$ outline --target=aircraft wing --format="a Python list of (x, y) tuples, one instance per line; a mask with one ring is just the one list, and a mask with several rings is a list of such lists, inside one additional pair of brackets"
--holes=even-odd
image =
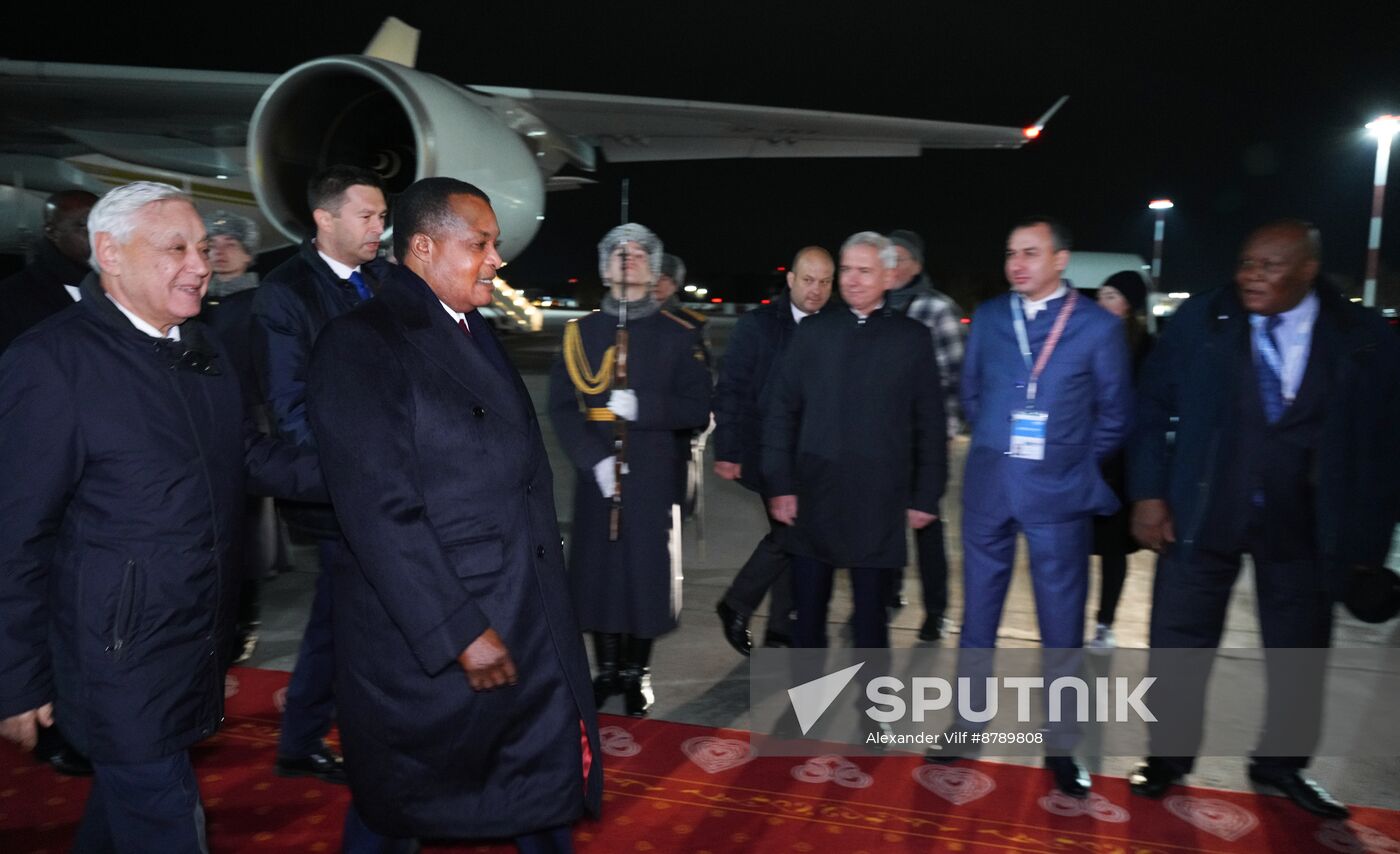
[(33, 231), (38, 194), (79, 186), (97, 192), (136, 179), (164, 180), (184, 187), (199, 204), (245, 214), (294, 241), (313, 229), (305, 204), (305, 181), (328, 162), (356, 163), (378, 171), (390, 193), (400, 191), (419, 176), (446, 175), (472, 181), (492, 195), (510, 256), (527, 246), (544, 217), (546, 191), (576, 187), (590, 179), (559, 173), (568, 164), (586, 172), (596, 171), (599, 151), (612, 162), (791, 157), (914, 157), (927, 148), (1018, 148), (1036, 135), (1064, 98), (1030, 128), (1009, 127), (784, 108), (488, 86), (465, 87), (414, 69), (419, 31), (392, 17), (384, 22), (365, 54), (315, 58), (280, 75), (0, 60), (0, 246), (20, 245)]
[(119, 138), (163, 138), (165, 146), (242, 147), (246, 140), (248, 121), (262, 93), (277, 79), (277, 75), (104, 65), (0, 60), (0, 98), (7, 106), (0, 120), (0, 137), (4, 152), (38, 154), (62, 157), (112, 146)]
[(1024, 128), (722, 103), (591, 94), (504, 87), (472, 86), (471, 91), (511, 100), (554, 129), (600, 149), (613, 162), (782, 157), (913, 157), (928, 148), (973, 149), (1020, 147), (1029, 139)]

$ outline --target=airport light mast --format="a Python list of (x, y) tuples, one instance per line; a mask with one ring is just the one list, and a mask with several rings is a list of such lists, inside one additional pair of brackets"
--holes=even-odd
[(1363, 295), (1363, 304), (1369, 307), (1375, 307), (1376, 298), (1382, 219), (1390, 149), (1393, 136), (1400, 130), (1400, 118), (1390, 115), (1384, 115), (1370, 122), (1365, 127), (1377, 138), (1377, 152), (1366, 273)]
[(1151, 272), (1152, 283), (1154, 292), (1160, 291), (1161, 265), (1166, 210), (1174, 208), (1174, 203), (1168, 199), (1157, 199), (1151, 201), (1147, 207), (1155, 213), (1153, 253)]

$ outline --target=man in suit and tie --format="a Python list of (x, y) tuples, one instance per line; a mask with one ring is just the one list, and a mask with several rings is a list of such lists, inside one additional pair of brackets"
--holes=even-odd
[(0, 352), (4, 351), (15, 338), (44, 319), (72, 305), (81, 299), (80, 283), (91, 271), (89, 264), (90, 251), (87, 224), (89, 212), (98, 200), (97, 195), (81, 190), (68, 190), (53, 194), (45, 201), (43, 239), (38, 242), (33, 260), (26, 268), (0, 282)]
[[(1400, 456), (1394, 439), (1400, 427), (1400, 343), (1375, 312), (1350, 303), (1320, 277), (1320, 239), (1305, 222), (1282, 219), (1251, 233), (1239, 256), (1234, 285), (1197, 295), (1182, 305), (1143, 368), (1137, 426), (1128, 452), (1133, 536), (1158, 553), (1149, 637), (1153, 648), (1213, 649), (1219, 645), (1231, 592), (1245, 552), (1252, 557), (1262, 640), (1265, 648), (1329, 648), (1333, 601), (1345, 595), (1354, 575), (1383, 566), (1396, 518), (1400, 487)], [(1317, 739), (1321, 705), (1321, 656), (1316, 674), (1300, 671), (1294, 658), (1284, 679), (1272, 661), (1265, 730), (1248, 771), (1253, 782), (1276, 788), (1304, 809), (1326, 818), (1346, 818), (1348, 810), (1302, 773), (1309, 761), (1297, 742)], [(1198, 744), (1207, 669), (1194, 670), (1195, 681), (1170, 685), (1159, 720), (1191, 726)], [(1151, 756), (1130, 777), (1134, 793), (1158, 798), (1193, 768), (1191, 756)], [(1277, 751), (1279, 735), (1292, 729), (1292, 738)]]
[(409, 187), (396, 201), (395, 253), (403, 266), (392, 268), (376, 299), (329, 323), (315, 349), (309, 369), (310, 419), (351, 560), (333, 567), (336, 619), (336, 681), (340, 729), (354, 805), (346, 818), (346, 852), (413, 850), (414, 838), (515, 837), (523, 851), (570, 851), (569, 824), (601, 802), (602, 767), (587, 659), (570, 599), (553, 499), (552, 476), (531, 397), (478, 309), (492, 301), (499, 229), (487, 196), (473, 185), (450, 178), (428, 178)]
[[(986, 302), (975, 313), (963, 367), (961, 387), (963, 411), (973, 431), (962, 490), (965, 602), (961, 647), (969, 651), (993, 648), (1012, 571), (1017, 533), (1024, 534), (1028, 544), (1035, 602), (1042, 643), (1045, 648), (1074, 649), (1082, 647), (1093, 515), (1114, 512), (1119, 501), (1101, 477), (1099, 464), (1121, 446), (1128, 430), (1132, 395), (1130, 362), (1119, 320), (1069, 287), (1061, 277), (1071, 255), (1068, 231), (1051, 218), (1037, 217), (1020, 221), (1009, 234), (1004, 267), (1012, 292)], [(1059, 789), (1073, 797), (1088, 797), (1089, 778), (1070, 755), (1051, 755), (1046, 758)], [(1073, 743), (1069, 742), (1053, 746), (1061, 754)]]
[[(736, 482), (760, 495), (766, 515), (767, 493), (761, 470), (762, 413), (760, 399), (768, 377), (800, 323), (824, 308), (831, 295), (836, 265), (829, 252), (820, 246), (808, 246), (798, 251), (786, 276), (788, 289), (770, 302), (740, 316), (727, 345), (715, 391), (715, 475)], [(716, 606), (725, 638), (736, 651), (748, 656), (752, 645), (749, 622), (766, 594), (770, 596), (770, 611), (764, 638), (764, 646), (791, 647), (793, 594), (789, 555), (780, 542), (783, 526), (768, 516), (770, 530), (760, 541)]]
[[(298, 253), (271, 272), (253, 297), (251, 339), (253, 359), (274, 431), (283, 439), (303, 447), (315, 447), (307, 413), (306, 369), (315, 342), (326, 323), (373, 296), (389, 266), (377, 257), (388, 208), (378, 175), (368, 170), (343, 165), (330, 167), (312, 178), (308, 187), (308, 203), (315, 225), (315, 236), (304, 241)], [(349, 560), (332, 505), (284, 502), (279, 506), (290, 531), (317, 542), (320, 567), (314, 599), (287, 693), (275, 770), (283, 776), (312, 775), (335, 783), (345, 782), (339, 758), (324, 742), (335, 714), (332, 612), (332, 568)]]

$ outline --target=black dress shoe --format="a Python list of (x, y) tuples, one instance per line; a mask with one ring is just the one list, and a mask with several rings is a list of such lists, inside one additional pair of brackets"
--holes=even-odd
[(651, 706), (655, 700), (648, 668), (630, 668), (622, 671), (621, 677), (626, 715), (633, 717), (646, 717)]
[(1045, 759), (1046, 766), (1052, 773), (1057, 788), (1063, 793), (1073, 798), (1086, 799), (1090, 793), (1091, 779), (1088, 774), (1073, 757), (1063, 756), (1050, 756)]
[(592, 682), (595, 700), (595, 708), (601, 709), (609, 697), (621, 693), (623, 689), (621, 679), (617, 671), (613, 669), (610, 673), (606, 672), (601, 673), (594, 678)]
[(1318, 784), (1297, 770), (1273, 771), (1262, 771), (1252, 764), (1249, 770), (1249, 778), (1257, 784), (1276, 789), (1306, 811), (1326, 819), (1347, 819), (1350, 815), (1349, 809), (1334, 798)]
[(774, 631), (769, 630), (764, 633), (763, 647), (768, 648), (792, 648), (792, 640), (789, 635)]
[(1159, 757), (1149, 757), (1137, 765), (1129, 775), (1130, 789), (1135, 795), (1156, 799), (1161, 797), (1168, 789), (1181, 781), (1183, 774)]
[(947, 765), (962, 759), (974, 758), (980, 754), (981, 750), (980, 742), (974, 742), (971, 738), (972, 731), (954, 726), (948, 729), (937, 740), (937, 746), (926, 751), (925, 761), (932, 764)]
[(942, 637), (942, 617), (926, 616), (918, 633), (918, 640), (925, 642), (939, 641)]
[(716, 607), (726, 641), (737, 651), (742, 655), (749, 656), (752, 645), (751, 633), (748, 628), (749, 618), (739, 613), (725, 602), (721, 600)]
[(341, 758), (331, 749), (324, 747), (319, 750), (301, 757), (278, 757), (276, 761), (276, 772), (279, 776), (290, 777), (313, 776), (330, 783), (343, 784), (347, 782)]
[(60, 741), (53, 749), (43, 752), (37, 747), (34, 752), (35, 760), (49, 764), (57, 773), (67, 776), (81, 777), (92, 776), (93, 770), (90, 761), (83, 755), (71, 746)]

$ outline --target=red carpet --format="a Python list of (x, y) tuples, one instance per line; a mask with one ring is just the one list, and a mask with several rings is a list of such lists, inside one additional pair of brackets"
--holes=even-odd
[[(1122, 778), (1097, 777), (1093, 797), (1084, 803), (1055, 794), (1046, 771), (989, 762), (933, 767), (912, 756), (881, 758), (750, 758), (746, 732), (603, 716), (607, 779), (603, 821), (578, 824), (574, 835), (579, 851), (600, 854), (620, 852), (840, 852), (931, 851), (1122, 852), (1265, 851), (1400, 852), (1400, 812), (1358, 807), (1349, 823), (1320, 822), (1279, 798), (1184, 787), (1159, 803), (1131, 797)], [(281, 779), (272, 772), (277, 730), (276, 692), (286, 683), (286, 673), (238, 668), (232, 673), (225, 729), (195, 752), (212, 851), (337, 851), (348, 791), (316, 781)], [(68, 851), (89, 783), (58, 776), (7, 744), (0, 748), (0, 853)], [(433, 851), (514, 851), (508, 845), (431, 846)]]

